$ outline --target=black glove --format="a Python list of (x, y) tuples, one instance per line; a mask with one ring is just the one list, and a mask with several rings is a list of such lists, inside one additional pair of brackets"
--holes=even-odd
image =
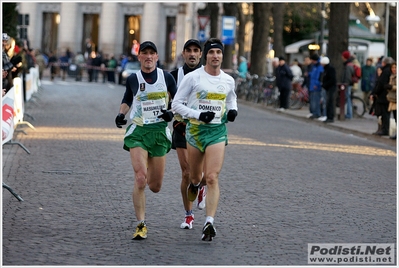
[(234, 121), (238, 114), (236, 110), (229, 110), (227, 116), (227, 120), (231, 122), (235, 122)]
[(215, 113), (213, 112), (207, 111), (209, 112), (202, 112), (199, 117), (199, 120), (204, 121), (202, 122), (208, 123), (214, 119), (215, 115)]
[(115, 121), (116, 125), (118, 128), (122, 128), (122, 125), (126, 125), (127, 121), (125, 118), (124, 120), (125, 116), (125, 115), (121, 113), (119, 113), (116, 118)]
[(172, 121), (172, 120), (174, 116), (173, 112), (172, 112), (168, 110), (161, 109), (162, 114), (158, 116), (158, 118), (162, 118), (164, 121), (168, 122)]

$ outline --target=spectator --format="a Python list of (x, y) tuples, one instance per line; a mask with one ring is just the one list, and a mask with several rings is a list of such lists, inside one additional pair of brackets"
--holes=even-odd
[(108, 54), (105, 54), (103, 58), (102, 59), (101, 68), (101, 72), (103, 79), (103, 83), (104, 83), (108, 80), (107, 65), (108, 67), (109, 58)]
[(92, 54), (95, 50), (95, 45), (92, 41), (91, 38), (86, 38), (86, 42), (85, 49), (84, 58), (85, 56), (86, 61), (89, 60)]
[(76, 81), (81, 81), (82, 79), (84, 65), (85, 61), (84, 56), (81, 52), (78, 52), (74, 58), (74, 60), (73, 61), (77, 68), (76, 73)]
[(58, 60), (55, 54), (51, 51), (50, 50), (49, 57), (49, 62), (51, 78), (51, 81), (53, 81), (55, 76), (56, 76), (57, 72), (58, 64)]
[[(351, 55), (351, 58), (353, 65), (359, 66), (357, 67), (361, 68), (361, 65), (357, 58), (356, 54), (352, 54), (354, 55)], [(355, 83), (354, 83), (352, 88), (352, 92), (358, 90), (358, 86), (359, 82)]]
[(115, 83), (115, 71), (117, 66), (117, 62), (114, 56), (114, 55), (111, 54), (111, 57), (109, 61), (108, 60), (107, 69), (108, 82), (113, 83)]
[(39, 79), (42, 80), (43, 74), (44, 71), (46, 67), (46, 63), (44, 57), (38, 48), (37, 50), (36, 48), (35, 53), (36, 63), (37, 63), (39, 71)]
[(245, 80), (247, 76), (248, 70), (248, 66), (247, 59), (245, 57), (241, 56), (240, 57), (240, 63), (238, 67), (239, 76), (243, 79)]
[(278, 109), (280, 111), (284, 111), (284, 110), (289, 108), (289, 101), (291, 90), (293, 75), (290, 68), (289, 67), (286, 63), (284, 57), (279, 57), (279, 65), (276, 70), (276, 80), (277, 86), (280, 92), (279, 98), (280, 106)]
[(324, 67), (323, 81), (322, 82), (323, 88), (326, 92), (326, 100), (325, 98), (326, 106), (326, 119), (322, 122), (326, 123), (330, 123), (334, 122), (335, 114), (335, 96), (337, 89), (337, 84), (336, 73), (335, 69), (330, 63), (330, 61), (328, 57), (324, 57), (320, 60), (320, 64)]
[(324, 71), (323, 67), (320, 63), (320, 59), (319, 55), (315, 53), (316, 54), (312, 54), (310, 58), (312, 63), (312, 67), (309, 76), (309, 93), (310, 111), (311, 115), (308, 117), (311, 119), (319, 119), (321, 116), (321, 108), (320, 104), (321, 100), (322, 80), (322, 76)]
[(133, 59), (135, 60), (133, 61), (137, 61), (138, 60), (138, 56), (140, 45), (136, 39), (135, 38), (132, 42), (131, 54)]
[(388, 110), (389, 103), (387, 99), (387, 85), (389, 85), (390, 78), (391, 74), (391, 64), (393, 63), (393, 59), (390, 57), (385, 57), (382, 61), (382, 72), (378, 79), (374, 88), (371, 94), (370, 98), (372, 98), (375, 103), (375, 116), (381, 116), (381, 129), (380, 129), (373, 133), (374, 135), (385, 136), (389, 135), (389, 126), (390, 114)]
[(297, 59), (294, 59), (294, 60), (291, 66), (290, 67), (291, 71), (293, 75), (293, 80), (296, 81), (300, 80), (300, 79), (302, 76), (302, 70), (299, 66), (299, 63)]
[(306, 56), (304, 59), (304, 64), (303, 69), (302, 71), (304, 80), (302, 84), (302, 87), (306, 87), (309, 91), (309, 82), (310, 84), (309, 74), (312, 68), (312, 63), (309, 56)]
[(67, 52), (64, 52), (60, 58), (60, 66), (62, 79), (64, 82), (68, 71), (69, 65), (69, 57), (67, 56)]
[(353, 74), (354, 76), (354, 69), (352, 65), (352, 59), (349, 51), (344, 51), (341, 56), (342, 56), (343, 64), (344, 68), (340, 82), (346, 84), (346, 92), (345, 96), (346, 102), (346, 111), (345, 118), (347, 119), (351, 119), (352, 117), (352, 105), (351, 96), (353, 84), (352, 79)]
[[(397, 124), (397, 109), (396, 105), (397, 93), (397, 78), (396, 80), (397, 74), (397, 65), (395, 61), (394, 63), (392, 63), (390, 68), (391, 72), (389, 83), (387, 87), (388, 92), (387, 97), (388, 102), (389, 101), (388, 110), (389, 114), (392, 111), (395, 120), (396, 126)], [(396, 139), (396, 133), (389, 138), (393, 139)]]
[(362, 72), (361, 70), (362, 75), (361, 80), (361, 89), (363, 93), (363, 98), (369, 108), (370, 104), (370, 100), (369, 96), (371, 91), (374, 87), (376, 78), (376, 69), (372, 64), (372, 58), (368, 58), (366, 61), (366, 65), (362, 66)]
[(98, 80), (98, 75), (100, 71), (102, 62), (102, 55), (101, 57), (100, 53), (92, 52), (92, 56), (91, 54), (92, 60), (92, 66), (93, 74), (92, 72), (94, 82), (97, 82)]

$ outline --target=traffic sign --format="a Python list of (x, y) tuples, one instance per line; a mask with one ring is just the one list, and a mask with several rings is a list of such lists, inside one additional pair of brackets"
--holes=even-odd
[(198, 33), (198, 40), (201, 42), (205, 42), (207, 40), (205, 30), (199, 30)]
[(208, 16), (198, 16), (198, 19), (200, 30), (206, 29), (205, 28), (208, 23), (210, 19), (210, 17)]
[(235, 35), (236, 23), (236, 18), (232, 16), (223, 16), (222, 21), (222, 42), (226, 45), (230, 45), (234, 44)]

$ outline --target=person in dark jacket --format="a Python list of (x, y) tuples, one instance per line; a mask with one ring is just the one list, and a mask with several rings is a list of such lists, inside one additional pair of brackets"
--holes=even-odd
[(330, 61), (328, 57), (324, 57), (320, 60), (320, 64), (324, 67), (324, 70), (322, 84), (323, 87), (326, 91), (326, 113), (327, 119), (322, 122), (326, 123), (330, 123), (334, 122), (335, 112), (335, 96), (337, 89), (337, 84), (336, 73), (335, 69), (330, 63)]
[(279, 99), (280, 104), (279, 111), (284, 111), (284, 110), (289, 108), (289, 99), (291, 90), (293, 75), (290, 68), (286, 63), (284, 57), (279, 57), (279, 65), (276, 70), (276, 80), (277, 86), (280, 92)]
[(320, 104), (321, 100), (322, 82), (322, 76), (324, 71), (323, 67), (320, 63), (320, 59), (319, 55), (315, 53), (310, 58), (312, 62), (312, 68), (309, 74), (309, 95), (310, 105), (309, 105), (311, 115), (312, 114), (309, 118), (312, 119), (319, 119), (321, 116), (321, 108)]
[(362, 74), (361, 81), (361, 89), (363, 93), (363, 98), (366, 103), (368, 107), (370, 106), (369, 97), (371, 91), (374, 87), (376, 78), (376, 70), (375, 66), (372, 65), (372, 58), (368, 58), (366, 61), (366, 65), (362, 66), (361, 71), (361, 76)]
[(371, 94), (370, 98), (372, 98), (375, 103), (375, 116), (381, 116), (382, 125), (380, 129), (373, 133), (374, 135), (385, 136), (389, 135), (389, 128), (390, 114), (388, 111), (388, 107), (389, 103), (386, 97), (387, 93), (388, 93), (386, 85), (389, 84), (391, 72), (390, 67), (394, 60), (390, 57), (385, 57), (382, 61), (382, 72), (378, 79), (374, 88)]
[(353, 115), (353, 110), (351, 98), (353, 86), (352, 77), (355, 71), (354, 72), (353, 62), (352, 64), (353, 59), (349, 51), (344, 51), (341, 56), (342, 56), (343, 64), (343, 70), (341, 79), (341, 83), (347, 84), (345, 97), (346, 101), (346, 109), (345, 118), (348, 119), (352, 119)]

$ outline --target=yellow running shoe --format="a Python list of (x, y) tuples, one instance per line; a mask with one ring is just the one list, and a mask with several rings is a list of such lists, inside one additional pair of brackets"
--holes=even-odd
[(147, 237), (147, 228), (145, 223), (143, 222), (141, 222), (141, 223), (137, 225), (135, 233), (133, 235), (133, 239), (135, 240), (139, 240), (146, 239)]

